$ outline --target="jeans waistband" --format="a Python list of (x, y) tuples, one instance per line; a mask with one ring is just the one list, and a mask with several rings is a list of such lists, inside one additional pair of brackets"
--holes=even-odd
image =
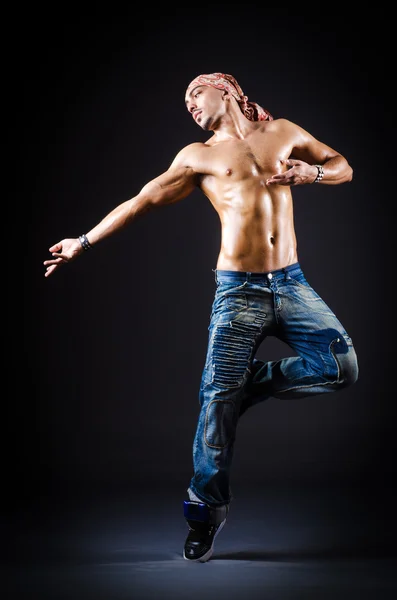
[(265, 272), (253, 272), (237, 271), (221, 270), (215, 269), (214, 272), (216, 282), (231, 282), (242, 283), (246, 282), (261, 283), (269, 283), (273, 278), (278, 279), (286, 278), (289, 274), (291, 277), (294, 272), (301, 272), (301, 267), (298, 261), (283, 268)]

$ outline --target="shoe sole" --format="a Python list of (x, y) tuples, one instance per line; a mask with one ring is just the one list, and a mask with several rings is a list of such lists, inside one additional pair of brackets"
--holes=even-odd
[(186, 557), (184, 551), (183, 553), (183, 557), (184, 559), (189, 561), (190, 562), (207, 562), (211, 557), (213, 553), (213, 551), (215, 540), (217, 536), (223, 528), (226, 522), (226, 518), (220, 525), (217, 531), (214, 536), (212, 544), (210, 548), (204, 555), (199, 558), (195, 559), (193, 559)]

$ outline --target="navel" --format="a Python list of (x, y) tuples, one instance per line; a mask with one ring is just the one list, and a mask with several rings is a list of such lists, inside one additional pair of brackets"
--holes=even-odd
[(226, 175), (229, 176), (232, 174), (232, 169), (228, 168), (226, 171)]
[(272, 246), (273, 245), (275, 244), (275, 238), (272, 234), (269, 239), (269, 240)]

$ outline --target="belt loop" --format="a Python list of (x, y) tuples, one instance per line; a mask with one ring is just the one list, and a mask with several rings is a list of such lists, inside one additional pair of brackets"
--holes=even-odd
[(282, 268), (282, 270), (284, 274), (284, 281), (286, 281), (288, 277), (288, 274), (286, 268)]
[(251, 281), (251, 272), (246, 272), (246, 281), (249, 282)]

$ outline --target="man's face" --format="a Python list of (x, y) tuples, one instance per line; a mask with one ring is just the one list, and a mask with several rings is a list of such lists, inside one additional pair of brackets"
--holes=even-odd
[(225, 92), (210, 86), (200, 85), (193, 88), (186, 93), (185, 102), (188, 110), (192, 115), (197, 124), (204, 130), (212, 130), (215, 123), (225, 114), (226, 104), (223, 99)]

